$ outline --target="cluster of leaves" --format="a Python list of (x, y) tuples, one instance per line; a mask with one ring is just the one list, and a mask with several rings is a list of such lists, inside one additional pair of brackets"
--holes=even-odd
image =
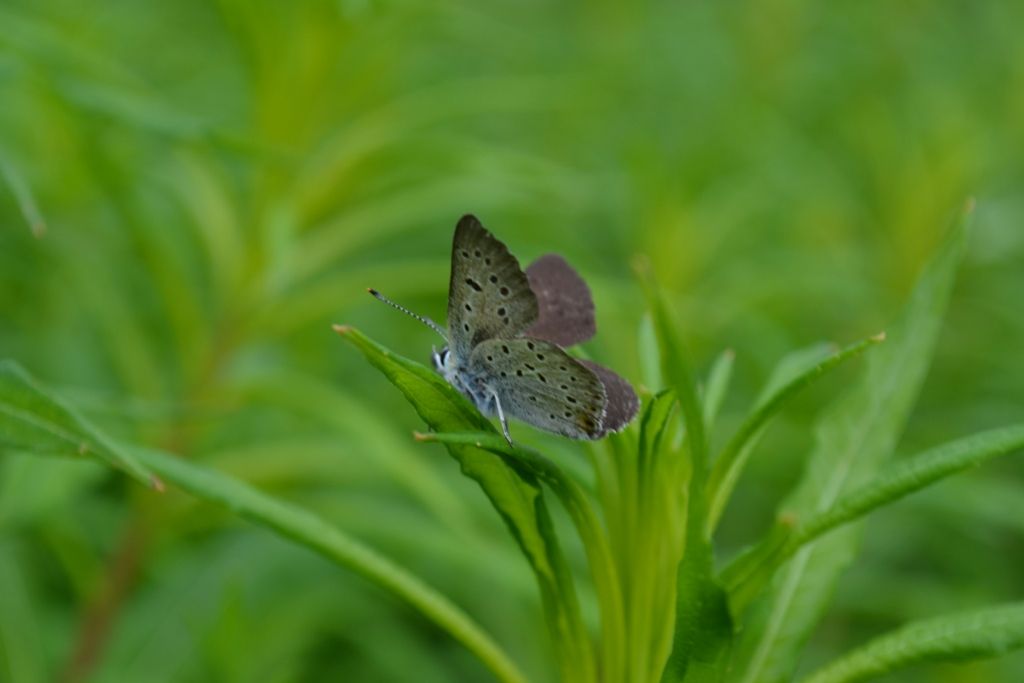
[[(404, 394), (431, 431), (417, 438), (443, 444), (465, 474), (480, 486), (515, 538), (534, 573), (563, 679), (566, 683), (720, 681), (771, 683), (791, 680), (802, 648), (830, 599), (843, 568), (856, 556), (861, 519), (876, 509), (984, 461), (1024, 447), (1024, 424), (988, 430), (886, 465), (924, 378), (965, 240), (966, 211), (943, 248), (923, 274), (901, 319), (889, 331), (827, 354), (801, 354), (785, 365), (726, 445), (712, 458), (706, 434), (715, 420), (729, 384), (732, 355), (720, 356), (700, 393), (670, 311), (650, 277), (646, 276), (661, 377), (668, 389), (647, 398), (638, 425), (589, 451), (597, 485), (591, 490), (538, 451), (507, 444), (467, 401), (427, 367), (396, 355), (352, 328), (336, 329)], [(160, 491), (168, 484), (229, 509), (370, 579), (414, 607), (472, 652), (504, 683), (522, 683), (527, 679), (498, 643), (460, 607), (405, 569), (314, 514), (263, 493), (235, 479), (162, 452), (119, 444), (8, 360), (0, 366), (0, 446), (9, 451), (97, 459)], [(782, 506), (775, 525), (760, 542), (719, 568), (713, 544), (716, 527), (734, 486), (766, 426), (798, 391), (833, 369), (885, 341), (868, 357), (866, 374), (823, 416), (803, 480)], [(851, 683), (918, 662), (986, 657), (1024, 646), (1024, 605), (1010, 604), (911, 624), (868, 643), (805, 677), (806, 683)], [(562, 549), (546, 496), (549, 491), (562, 504), (585, 549), (600, 613), (596, 639), (582, 614), (574, 575)]]
[[(909, 290), (911, 273), (936, 243), (949, 198), (977, 191), (985, 208), (929, 380), (898, 448), (902, 454), (1019, 418), (1022, 274), (1024, 203), (1018, 87), (1024, 64), (1021, 3), (941, 3), (897, 9), (881, 1), (851, 4), (785, 0), (746, 3), (410, 3), (374, 0), (168, 2), (7, 0), (0, 10), (0, 358), (15, 358), (94, 428), (81, 433), (58, 410), (43, 421), (65, 425), (60, 439), (22, 421), (12, 442), (61, 449), (75, 460), (36, 457), (5, 446), (0, 462), (0, 588), (0, 654), (0, 679), (103, 682), (405, 680), (413, 670), (422, 683), (483, 679), (477, 658), (428, 619), (330, 562), (186, 493), (164, 473), (164, 495), (108, 471), (97, 458), (115, 448), (155, 474), (131, 443), (174, 455), (179, 466), (252, 486), (383, 553), (471, 615), (531, 682), (558, 676), (542, 621), (541, 591), (486, 497), (442, 457), (407, 438), (418, 418), (360, 357), (329, 332), (329, 322), (344, 320), (413, 355), (434, 341), (372, 304), (362, 289), (373, 284), (431, 314), (444, 309), (450, 224), (464, 211), (479, 211), (520, 257), (560, 251), (588, 278), (602, 330), (588, 351), (651, 388), (666, 387), (651, 325), (636, 333), (643, 307), (623, 254), (646, 253), (684, 327), (696, 370), (725, 342), (737, 351), (716, 363), (702, 400), (725, 404), (709, 419), (709, 510), (719, 573), (757, 533), (800, 470), (820, 404), (861, 368), (851, 367), (787, 404), (753, 458), (752, 439), (733, 437), (748, 404), (762, 405), (788, 377), (825, 359), (821, 347), (786, 355), (817, 338), (849, 339), (880, 328)], [(1024, 505), (1017, 462), (994, 465), (908, 498), (876, 520), (859, 559), (803, 653), (798, 676), (904, 621), (1020, 596)], [(619, 601), (583, 568), (602, 540), (582, 545), (542, 479), (579, 604), (594, 658), (667, 660), (676, 576), (667, 560), (660, 583), (626, 583)], [(635, 431), (582, 459), (573, 445), (520, 429), (516, 438), (540, 447), (590, 499), (614, 561), (601, 571), (605, 585), (633, 575), (627, 555), (649, 556), (683, 543), (685, 527), (636, 536), (637, 520), (667, 507), (632, 479)], [(901, 681), (1018, 680), (1024, 657), (1018, 655), (957, 668), (927, 665), (897, 674)], [(686, 445), (679, 461), (658, 465), (647, 450), (648, 475), (685, 480)], [(781, 357), (782, 364), (756, 404), (758, 389)], [(675, 411), (666, 434), (682, 431)]]

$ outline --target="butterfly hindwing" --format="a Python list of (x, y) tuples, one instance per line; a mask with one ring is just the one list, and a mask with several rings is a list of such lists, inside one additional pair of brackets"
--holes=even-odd
[(498, 337), (511, 337), (519, 335), (537, 319), (538, 311), (537, 299), (530, 287), (527, 277), (503, 243), (490, 234), (474, 216), (466, 215), (458, 222), (453, 240), (451, 273), (449, 291), (448, 324), (451, 347), (457, 358), (468, 359), (474, 347), (486, 340)]
[(594, 305), (589, 288), (583, 280), (563, 258), (555, 254), (548, 254), (537, 259), (526, 268), (526, 275), (538, 302), (538, 318), (526, 332), (526, 336), (547, 340), (566, 347), (581, 343), (593, 337), (596, 332)]
[(605, 409), (602, 422), (601, 436), (624, 429), (635, 417), (639, 408), (639, 400), (634, 390), (629, 382), (608, 368), (588, 360), (578, 360), (582, 365), (592, 371), (598, 378), (604, 387), (606, 396)]
[(500, 399), (505, 414), (542, 429), (576, 439), (597, 439), (604, 433), (602, 420), (606, 403), (605, 387), (596, 374), (553, 343), (531, 338), (496, 339), (483, 342), (475, 348), (470, 359), (470, 372), (481, 379)]

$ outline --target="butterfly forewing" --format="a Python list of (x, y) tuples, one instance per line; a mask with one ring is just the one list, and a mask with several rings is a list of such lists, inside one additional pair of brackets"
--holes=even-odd
[(544, 339), (565, 347), (584, 342), (594, 336), (596, 329), (594, 307), (590, 291), (585, 282), (563, 258), (555, 254), (549, 254), (539, 258), (528, 266), (525, 272), (531, 287), (538, 301), (538, 318), (526, 332), (526, 336)]
[(448, 323), (451, 346), (456, 358), (467, 360), (472, 350), (483, 341), (500, 337), (512, 337), (521, 333), (537, 319), (538, 311), (537, 300), (516, 258), (510, 254), (505, 245), (491, 235), (474, 216), (466, 215), (458, 222), (453, 240), (451, 273), (449, 291)]
[(529, 338), (496, 339), (483, 342), (475, 348), (470, 359), (470, 371), (499, 396), (504, 413), (539, 428), (577, 439), (597, 438), (603, 434), (602, 419), (606, 403), (605, 387), (597, 375), (557, 346), (547, 341)]

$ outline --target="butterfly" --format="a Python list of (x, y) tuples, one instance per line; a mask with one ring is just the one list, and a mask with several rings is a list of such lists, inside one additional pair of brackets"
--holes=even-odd
[(446, 330), (428, 318), (414, 313), (370, 288), (371, 295), (424, 323), (444, 337), (448, 345), (432, 353), (433, 368), (487, 416), (498, 416), (506, 440), (512, 445), (508, 424), (509, 416), (543, 430), (575, 439), (599, 439), (628, 425), (636, 415), (640, 403), (630, 383), (611, 370), (596, 363), (571, 356), (563, 348), (586, 341), (596, 333), (593, 302), (588, 286), (563, 258), (552, 253), (539, 258), (524, 271), (505, 245), (484, 228), (474, 215), (464, 215), (457, 224), (453, 239)]

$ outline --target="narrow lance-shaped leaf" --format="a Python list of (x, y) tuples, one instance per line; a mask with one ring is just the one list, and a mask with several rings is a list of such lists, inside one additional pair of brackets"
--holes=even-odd
[(704, 410), (698, 398), (692, 372), (674, 321), (652, 278), (647, 274), (647, 293), (658, 343), (663, 375), (679, 399), (687, 431), (686, 443), (690, 458), (690, 475), (687, 490), (684, 554), (678, 570), (675, 626), (672, 647), (662, 681), (700, 680), (707, 676), (714, 676), (731, 641), (732, 625), (725, 594), (714, 579), (713, 552), (706, 530), (706, 509), (705, 488), (707, 472), (707, 450)]
[(141, 449), (133, 451), (137, 458), (168, 481), (201, 499), (219, 504), (306, 547), (359, 574), (410, 604), (468, 648), (494, 673), (497, 679), (506, 683), (525, 683), (526, 679), (501, 649), (468, 615), (442, 595), (402, 568), (313, 514), (264, 494), (249, 485), (167, 454)]
[(794, 548), (811, 541), (836, 528), (860, 518), (873, 511), (953, 475), (975, 467), (989, 459), (1024, 449), (1024, 424), (1002, 428), (990, 430), (943, 445), (886, 467), (875, 479), (844, 496), (828, 511), (810, 519), (799, 529), (792, 542)]
[(805, 521), (797, 528), (792, 528), (792, 522), (780, 523), (774, 533), (723, 571), (722, 578), (734, 601), (742, 602), (745, 596), (756, 592), (761, 584), (768, 580), (778, 565), (805, 545), (833, 530), (855, 521), (875, 510), (953, 475), (979, 465), (992, 458), (1011, 453), (1024, 448), (1024, 424), (990, 430), (942, 445), (888, 466), (871, 481), (846, 494), (830, 509)]
[(21, 212), (33, 235), (38, 238), (42, 237), (46, 234), (47, 228), (46, 223), (41, 213), (28, 183), (13, 163), (0, 155), (0, 180), (5, 181), (14, 197)]
[(817, 348), (812, 349), (811, 364), (784, 379), (775, 387), (770, 386), (766, 396), (759, 400), (756, 408), (744, 421), (715, 460), (708, 479), (708, 495), (709, 499), (708, 530), (712, 533), (721, 516), (750, 454), (770, 420), (803, 389), (827, 373), (859, 355), (871, 346), (884, 340), (884, 334), (880, 334), (852, 344), (819, 361)]
[[(447, 450), (460, 465), (463, 472), (479, 484), (511, 531), (531, 566), (539, 584), (546, 617), (554, 638), (563, 676), (566, 681), (591, 681), (596, 674), (589, 635), (581, 616), (571, 572), (559, 546), (539, 483), (532, 474), (511, 468), (503, 460), (480, 448), (459, 444), (446, 444)], [(400, 390), (423, 420), (436, 432), (496, 432), (492, 424), (459, 393), (434, 372), (422, 365), (392, 353), (356, 330), (339, 326), (334, 329), (355, 347)]]
[(27, 578), (19, 560), (20, 555), (12, 537), (0, 541), (0, 586), (4, 586), (0, 593), (0, 671), (5, 671), (11, 681), (42, 681), (51, 679), (54, 672), (47, 672), (45, 640), (39, 623), (42, 612), (34, 599)]
[[(548, 485), (559, 499), (571, 518), (584, 545), (594, 582), (594, 587), (602, 610), (601, 619), (604, 649), (611, 651), (622, 637), (623, 599), (618, 580), (618, 576), (607, 535), (584, 490), (553, 462), (534, 450), (518, 446), (510, 446), (504, 438), (494, 432), (416, 434), (419, 441), (471, 446), (483, 449), (500, 457), (513, 468), (523, 470)], [(604, 661), (606, 668), (611, 663)]]
[(728, 349), (719, 354), (711, 368), (703, 395), (704, 419), (708, 430), (710, 431), (716, 420), (726, 396), (731, 378), (735, 359), (735, 352)]
[[(243, 483), (169, 455), (153, 451), (118, 447), (116, 451), (103, 451), (112, 440), (96, 428), (87, 425), (85, 432), (55, 397), (43, 394), (21, 369), (11, 363), (0, 364), (0, 389), (5, 402), (13, 399), (18, 411), (9, 410), (10, 403), (0, 404), (1, 443), (40, 454), (79, 457), (86, 455), (125, 470), (123, 462), (132, 463), (148, 480), (159, 481), (151, 471), (203, 500), (218, 503), (309, 548), (376, 583), (417, 609), (473, 652), (503, 683), (525, 683), (525, 678), (506, 655), (474, 621), (446, 598), (404, 570), (313, 514), (270, 497)], [(87, 438), (88, 447), (82, 452), (77, 445), (78, 438)]]
[[(870, 480), (893, 449), (923, 381), (934, 348), (965, 241), (965, 223), (970, 213), (969, 207), (962, 214), (946, 242), (920, 278), (900, 322), (890, 330), (889, 342), (869, 358), (865, 378), (851, 388), (823, 418), (817, 431), (816, 445), (801, 483), (783, 506), (784, 514), (799, 520), (827, 510), (845, 493)], [(854, 556), (859, 538), (856, 524), (802, 548), (778, 573), (767, 594), (747, 618), (733, 661), (731, 680), (743, 683), (777, 683), (790, 680), (802, 648), (831, 598), (836, 579)]]
[(685, 487), (688, 463), (680, 457), (677, 439), (680, 435), (674, 390), (665, 390), (650, 401), (643, 415), (638, 446), (639, 473), (637, 485), (635, 525), (640, 529), (632, 534), (640, 543), (630, 557), (639, 568), (641, 579), (630, 581), (624, 589), (632, 598), (628, 600), (630, 617), (628, 630), (631, 638), (629, 653), (633, 674), (628, 680), (655, 681), (662, 677), (674, 643), (676, 625), (679, 566), (686, 541), (686, 509), (680, 496)]
[(158, 489), (162, 488), (161, 482), (138, 463), (136, 459), (94, 427), (87, 420), (43, 388), (23, 369), (15, 362), (7, 360), (0, 362), (0, 446), (37, 453), (83, 457), (95, 457), (124, 472), (146, 485)]
[(803, 679), (801, 683), (857, 683), (916, 664), (931, 662), (959, 662), (1001, 655), (1024, 647), (1024, 603), (1013, 603), (963, 614), (938, 617), (910, 624), (873, 640)]

